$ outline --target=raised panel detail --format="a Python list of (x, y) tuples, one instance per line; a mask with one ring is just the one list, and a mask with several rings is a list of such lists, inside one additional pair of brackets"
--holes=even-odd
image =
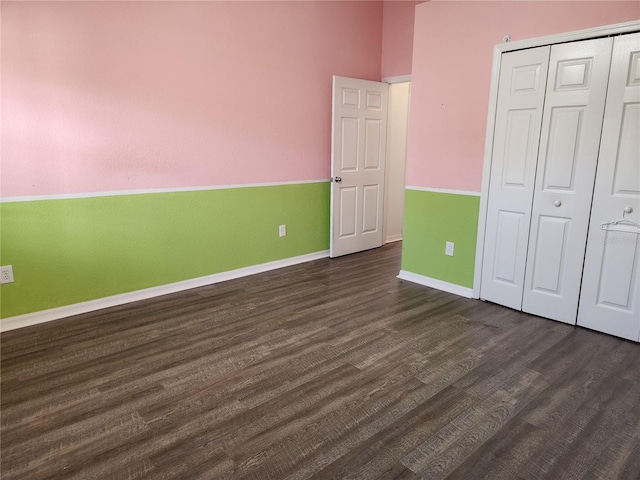
[(538, 92), (540, 81), (540, 75), (541, 67), (540, 64), (529, 65), (512, 68), (512, 80), (511, 84), (512, 88), (511, 94), (534, 94)]
[(366, 110), (378, 111), (382, 111), (382, 93), (378, 92), (366, 91)]
[(365, 185), (363, 188), (363, 218), (362, 233), (367, 233), (376, 232), (378, 229), (378, 211), (380, 207), (379, 196), (379, 185)]
[(353, 108), (360, 109), (360, 91), (356, 89), (344, 88), (342, 90), (342, 106), (348, 108)]
[(635, 52), (631, 54), (630, 66), (627, 84), (629, 86), (640, 85), (640, 52)]
[(381, 158), (381, 150), (380, 146), (381, 136), (381, 120), (375, 119), (365, 119), (365, 145), (364, 168), (366, 170), (376, 170), (380, 168)]
[(342, 136), (341, 167), (341, 171), (355, 171), (358, 167), (358, 134), (359, 122), (358, 118), (347, 118), (342, 118), (341, 132)]
[(541, 291), (545, 293), (559, 294), (561, 289), (561, 278), (565, 254), (566, 245), (566, 241), (570, 219), (566, 218), (545, 216), (540, 215), (539, 220), (535, 254), (533, 261), (533, 273), (532, 290)]
[(562, 61), (558, 62), (557, 67), (555, 89), (556, 91), (567, 90), (584, 89), (589, 87), (592, 62), (591, 58), (581, 59)]
[(623, 111), (615, 170), (613, 193), (615, 195), (628, 195), (639, 196), (640, 172), (640, 104), (625, 104)]
[(538, 152), (531, 152), (531, 148), (532, 137), (537, 133), (533, 131), (536, 109), (528, 109), (526, 110), (512, 110), (508, 112), (507, 119), (507, 130), (504, 163), (503, 174), (503, 185), (513, 187), (522, 187), (527, 186), (526, 177), (527, 167), (531, 161), (535, 161), (535, 158), (528, 158), (530, 153), (536, 154)]
[(632, 300), (636, 276), (634, 270), (637, 264), (636, 258), (638, 254), (638, 237), (637, 233), (606, 231), (604, 250), (598, 285), (598, 297), (597, 301), (599, 306), (614, 307), (618, 309), (633, 310)]
[(340, 225), (339, 236), (342, 238), (354, 236), (356, 232), (357, 204), (357, 187), (346, 187), (340, 189)]
[(493, 279), (499, 281), (515, 285), (516, 281), (515, 275), (518, 250), (518, 243), (520, 236), (520, 231), (525, 215), (519, 212), (505, 211), (500, 210), (498, 214), (498, 222), (496, 248), (493, 269)]
[(552, 109), (551, 116), (550, 129), (545, 162), (543, 189), (573, 190), (577, 162), (578, 148), (582, 126), (584, 106), (576, 107), (557, 107)]

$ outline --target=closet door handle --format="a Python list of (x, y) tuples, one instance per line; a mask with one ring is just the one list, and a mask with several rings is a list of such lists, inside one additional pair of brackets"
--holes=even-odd
[(554, 206), (556, 207), (560, 207), (562, 204), (563, 203), (559, 200), (557, 200), (553, 202)]

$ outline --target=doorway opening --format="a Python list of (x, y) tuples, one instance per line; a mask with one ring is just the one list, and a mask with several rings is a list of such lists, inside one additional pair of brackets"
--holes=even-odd
[(405, 173), (407, 149), (407, 140), (411, 84), (410, 80), (396, 83), (389, 82), (389, 102), (387, 132), (386, 168), (385, 179), (385, 190), (383, 212), (383, 244), (402, 240), (403, 236), (404, 201), (405, 195)]

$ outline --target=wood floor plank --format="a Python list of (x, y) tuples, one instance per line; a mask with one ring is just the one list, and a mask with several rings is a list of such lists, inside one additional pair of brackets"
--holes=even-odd
[(493, 436), (448, 475), (447, 478), (453, 480), (478, 480), (482, 479), (507, 480), (518, 478), (518, 473), (523, 463), (527, 461), (535, 451), (539, 450), (550, 433), (521, 420), (516, 416), (504, 425), (504, 434)]
[(347, 479), (374, 478), (377, 472), (388, 469), (400, 460), (406, 451), (411, 450), (417, 444), (430, 436), (440, 428), (453, 420), (471, 407), (473, 399), (454, 387), (449, 387), (440, 391), (434, 396), (430, 397), (423, 403), (418, 405), (387, 428), (377, 433), (365, 442), (355, 448), (313, 476), (312, 479)]
[[(402, 463), (421, 476), (427, 478), (445, 478), (479, 448), (488, 441), (499, 431), (534, 397), (546, 387), (546, 383), (539, 380), (539, 373), (532, 371), (521, 371), (505, 377), (490, 395), (483, 394), (474, 398), (480, 399), (466, 415), (445, 426), (438, 432), (402, 459)], [(470, 396), (474, 394), (467, 391)]]
[(350, 452), (365, 445), (373, 436), (390, 427), (396, 422), (397, 418), (404, 416), (433, 396), (432, 392), (427, 386), (415, 379), (411, 379), (400, 386), (391, 394), (383, 398), (375, 397), (361, 406), (360, 410), (351, 411), (347, 417), (334, 416), (327, 419), (328, 427), (335, 431), (336, 440), (331, 442), (321, 450), (314, 452), (310, 455), (294, 459), (296, 466), (295, 470), (283, 477), (287, 479), (306, 479), (316, 474), (337, 460), (342, 458)]
[(2, 479), (297, 479), (473, 479), (640, 478), (640, 345), (623, 340), (399, 280), (401, 243), (336, 259), (325, 259), (4, 333), (0, 339), (0, 464)]

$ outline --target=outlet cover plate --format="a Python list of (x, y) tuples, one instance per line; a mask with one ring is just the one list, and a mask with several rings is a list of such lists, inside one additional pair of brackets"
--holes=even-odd
[(13, 283), (14, 281), (13, 270), (11, 265), (7, 266), (4, 266), (0, 267), (0, 284)]
[(446, 242), (445, 254), (449, 256), (453, 256), (454, 254), (454, 243), (452, 242)]
[(286, 225), (280, 225), (279, 228), (279, 237), (283, 237), (286, 236)]

